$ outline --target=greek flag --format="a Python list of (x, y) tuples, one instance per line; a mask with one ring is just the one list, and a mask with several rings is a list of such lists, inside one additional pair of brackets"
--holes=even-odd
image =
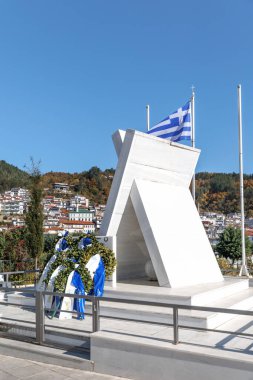
[(147, 133), (161, 138), (168, 139), (175, 142), (182, 140), (191, 140), (191, 131), (192, 127), (191, 120), (191, 102), (189, 101), (183, 106), (150, 129)]

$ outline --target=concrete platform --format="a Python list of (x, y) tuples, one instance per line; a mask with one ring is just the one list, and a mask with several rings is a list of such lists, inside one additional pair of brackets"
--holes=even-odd
[[(252, 351), (246, 354), (234, 349), (227, 350), (205, 347), (205, 337), (199, 345), (192, 343), (182, 343), (177, 346), (175, 346), (165, 340), (167, 334), (164, 330), (158, 340), (139, 337), (128, 334), (129, 335), (103, 332), (99, 332), (92, 335), (91, 346), (91, 360), (94, 361), (94, 371), (119, 376), (123, 376), (138, 380), (155, 380), (153, 379), (166, 380), (170, 379), (177, 380), (194, 380), (198, 379), (215, 380), (223, 380), (227, 378), (231, 380), (247, 380), (252, 379), (253, 365)], [(247, 342), (248, 346), (253, 344)]]
[(223, 281), (216, 283), (205, 284), (176, 288), (172, 288), (160, 287), (157, 282), (143, 279), (135, 279), (118, 282), (116, 288), (106, 287), (104, 295), (106, 297), (119, 298), (137, 300), (144, 300), (154, 302), (175, 303), (183, 305), (205, 305), (244, 290), (249, 288), (249, 280), (236, 278), (226, 277)]
[[(132, 319), (138, 321), (148, 321), (151, 323), (162, 323), (164, 324), (173, 323), (173, 318), (172, 309), (167, 307), (157, 307), (138, 305), (134, 305), (122, 303), (115, 303), (100, 301), (100, 312), (101, 316), (106, 317), (123, 318)], [(179, 310), (179, 324), (182, 326), (189, 326), (199, 328), (205, 328), (212, 329), (217, 327), (227, 321), (236, 317), (234, 314), (224, 314), (211, 312), (184, 310)], [(253, 289), (246, 289), (235, 294), (228, 296), (224, 299), (214, 302), (208, 303), (208, 306), (213, 307), (226, 308), (244, 310), (249, 310), (253, 305)], [(87, 306), (87, 310), (91, 312), (91, 306)]]
[[(160, 287), (154, 282), (142, 280), (134, 281), (131, 284), (119, 282), (116, 288), (107, 288), (105, 292), (105, 296), (118, 299), (158, 302), (169, 304), (204, 306), (247, 310), (253, 306), (253, 288), (249, 288), (249, 281), (246, 279), (226, 278), (223, 282), (174, 289)], [(133, 319), (159, 323), (172, 323), (173, 319), (172, 313), (172, 309), (167, 307), (158, 307), (138, 305), (133, 305), (125, 303), (117, 303), (101, 301), (100, 306), (101, 316)], [(179, 324), (183, 326), (189, 326), (205, 328), (216, 328), (221, 324), (235, 317), (234, 315), (198, 311), (180, 310), (179, 315)]]
[[(104, 296), (117, 299), (159, 302), (166, 304), (172, 304), (202, 306), (221, 307), (246, 310), (252, 307), (253, 303), (253, 288), (249, 288), (249, 282), (247, 279), (227, 278), (222, 282), (174, 289), (161, 287), (155, 282), (144, 280), (134, 280), (130, 283), (122, 282), (118, 282), (116, 288), (106, 287)], [(121, 303), (101, 301), (100, 306), (101, 316), (108, 317), (133, 319), (137, 321), (145, 320), (146, 321), (160, 323), (173, 323), (172, 308), (151, 306), (135, 305), (128, 303)], [(216, 328), (221, 324), (235, 317), (234, 315), (209, 312), (182, 310), (179, 313), (179, 325), (206, 328)], [(35, 299), (26, 294), (21, 291), (16, 292), (8, 294), (8, 302), (15, 304), (21, 304), (25, 306), (35, 306)], [(86, 302), (86, 311), (91, 313), (91, 305)]]
[[(91, 336), (91, 358), (94, 362), (94, 370), (98, 372), (123, 376), (138, 380), (151, 380), (155, 379), (164, 380), (170, 379), (177, 380), (194, 380), (198, 379), (217, 380), (223, 380), (227, 377), (231, 380), (248, 380), (253, 378), (253, 345), (251, 336), (240, 337), (224, 333), (194, 331), (181, 328), (179, 332), (179, 345), (172, 344), (173, 334), (172, 328), (140, 324), (136, 325), (126, 322), (121, 324), (121, 330), (119, 324), (105, 328)], [(252, 317), (238, 317), (222, 325), (221, 329), (253, 334), (253, 324)]]
[[(251, 336), (238, 337), (225, 333), (196, 331), (180, 328), (179, 333), (179, 346), (172, 345), (173, 332), (171, 327), (149, 323), (143, 323), (135, 321), (123, 321), (107, 318), (101, 318), (101, 332), (91, 334), (91, 318), (87, 315), (84, 321), (79, 321), (75, 319), (65, 321), (61, 321), (56, 318), (52, 320), (46, 319), (46, 344), (51, 345), (49, 330), (59, 337), (58, 343), (59, 347), (64, 344), (73, 344), (67, 348), (61, 348), (59, 360), (65, 360), (65, 364), (61, 364), (48, 347), (37, 348), (38, 346), (27, 342), (9, 341), (1, 335), (0, 344), (0, 354), (14, 355), (25, 358), (30, 357), (35, 360), (80, 368), (79, 363), (81, 368), (111, 375), (120, 376), (138, 380), (152, 380), (157, 378), (163, 380), (194, 380), (198, 379), (221, 380), (229, 376), (231, 380), (247, 380), (252, 379), (253, 367), (253, 340)], [(13, 306), (1, 305), (0, 310), (3, 316), (0, 324), (9, 323), (13, 329), (5, 332), (20, 336), (26, 331), (21, 329), (29, 326), (34, 328), (35, 314), (30, 310)], [(224, 330), (239, 331), (245, 333), (253, 334), (253, 317), (236, 317), (225, 323), (220, 327)], [(91, 356), (84, 350), (80, 350), (85, 342), (90, 335)], [(65, 341), (67, 335), (72, 336), (73, 341)]]
[[(211, 302), (220, 300), (227, 297), (249, 288), (249, 280), (228, 277), (221, 282), (202, 285), (198, 285), (173, 289), (172, 288), (160, 287), (157, 282), (143, 279), (135, 279), (118, 282), (116, 287), (105, 286), (104, 296), (115, 298), (155, 302), (174, 303), (182, 305), (205, 305)], [(9, 293), (5, 295), (6, 302), (17, 304), (21, 304), (25, 306), (35, 306), (35, 300), (33, 296), (25, 293), (20, 289), (13, 293)]]

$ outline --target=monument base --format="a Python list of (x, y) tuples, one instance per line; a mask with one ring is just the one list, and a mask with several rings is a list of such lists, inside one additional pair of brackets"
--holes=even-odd
[[(179, 345), (173, 345), (173, 328), (151, 324), (124, 322), (115, 321), (111, 328), (105, 328), (91, 336), (91, 359), (95, 364), (95, 372), (105, 373), (110, 375), (126, 377), (141, 380), (165, 379), (172, 378), (176, 380), (203, 378), (210, 380), (220, 380), (227, 378), (232, 380), (241, 379), (249, 379), (253, 370), (251, 343), (250, 337), (238, 337), (231, 334), (187, 330), (182, 328), (179, 329)], [(105, 295), (118, 298), (154, 301), (189, 305), (200, 305), (247, 310), (252, 309), (253, 295), (253, 281), (235, 278), (225, 278), (222, 283), (208, 284), (176, 289), (162, 288), (150, 281), (139, 280), (139, 284), (133, 283), (118, 283), (116, 289), (107, 289)], [(188, 312), (181, 310), (179, 314), (179, 325), (184, 325), (197, 327), (214, 328), (224, 324), (219, 328), (228, 331), (238, 331), (246, 333), (252, 333), (252, 317), (199, 312)], [(148, 321), (170, 323), (172, 318), (168, 308), (145, 307), (137, 305), (110, 303), (101, 303), (101, 314), (110, 314), (115, 316)]]
[(177, 380), (195, 380), (197, 379), (218, 380), (228, 379), (233, 380), (245, 380), (252, 379), (253, 364), (251, 351), (244, 346), (249, 346), (249, 339), (245, 343), (241, 338), (239, 341), (243, 348), (234, 349), (233, 342), (225, 349), (216, 337), (217, 345), (215, 348), (207, 346), (216, 339), (207, 338), (203, 344), (187, 342), (186, 344), (182, 343), (176, 346), (171, 343), (172, 336), (168, 334), (163, 330), (159, 335), (159, 340), (154, 337), (148, 337), (138, 334), (126, 334), (124, 331), (115, 333), (106, 331), (102, 331), (92, 334), (91, 339), (91, 359), (94, 363), (94, 368), (95, 372), (139, 380), (155, 380), (153, 379), (166, 380), (170, 379)]
[[(159, 287), (158, 283), (146, 280), (132, 280), (131, 283), (122, 282), (118, 282), (116, 288), (106, 287), (104, 296), (118, 299), (157, 302), (168, 304), (203, 306), (248, 310), (252, 307), (253, 301), (253, 288), (249, 288), (249, 281), (246, 279), (226, 278), (223, 282), (192, 286), (185, 288), (175, 288), (177, 289)], [(127, 318), (139, 321), (143, 320), (152, 323), (172, 323), (173, 320), (172, 309), (167, 307), (163, 307), (136, 305), (129, 303), (124, 303), (100, 301), (100, 310), (101, 316), (110, 317)], [(235, 315), (208, 312), (185, 310), (179, 310), (179, 324), (182, 326), (188, 326), (204, 328), (215, 328), (219, 326), (223, 323), (235, 317)], [(87, 312), (89, 307), (87, 304)]]
[[(253, 287), (249, 287), (249, 279), (225, 278), (223, 282), (192, 286), (185, 288), (178, 288), (174, 289), (170, 288), (160, 287), (157, 282), (143, 279), (133, 280), (129, 283), (123, 282), (118, 282), (116, 288), (106, 286), (104, 296), (118, 299), (156, 302), (160, 302), (166, 304), (171, 304), (215, 307), (247, 310), (253, 307)], [(101, 317), (105, 317), (128, 318), (133, 320), (167, 324), (173, 322), (172, 308), (167, 307), (163, 307), (136, 305), (129, 303), (110, 302), (101, 300), (100, 303), (100, 309)], [(215, 329), (223, 323), (236, 317), (236, 315), (197, 311), (185, 310), (179, 310), (179, 325), (186, 326)], [(8, 295), (8, 302), (15, 304), (22, 304), (25, 306), (31, 306), (35, 304), (35, 299), (26, 295), (21, 290)], [(91, 305), (87, 302), (86, 307), (86, 313), (92, 312)]]

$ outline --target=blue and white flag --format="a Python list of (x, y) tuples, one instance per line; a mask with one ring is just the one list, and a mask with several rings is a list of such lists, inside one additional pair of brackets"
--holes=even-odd
[(91, 294), (96, 296), (98, 297), (102, 297), (104, 292), (105, 278), (105, 271), (104, 264), (102, 258), (100, 258), (100, 261), (98, 266), (94, 274), (93, 281), (94, 288), (92, 290)]
[(147, 133), (161, 138), (168, 139), (175, 142), (182, 140), (191, 140), (191, 131), (192, 127), (191, 116), (191, 102), (189, 101), (183, 106), (150, 129)]
[(68, 244), (66, 238), (68, 235), (68, 231), (63, 231), (58, 234), (59, 238), (61, 235), (61, 237), (57, 243), (56, 243), (55, 247), (55, 251), (60, 252), (65, 251), (63, 250), (67, 250), (68, 246)]
[(93, 288), (88, 295), (103, 296), (104, 291), (105, 277), (105, 270), (103, 261), (100, 255), (98, 254), (97, 254), (91, 257), (86, 265), (86, 267), (90, 273), (91, 277), (93, 280)]

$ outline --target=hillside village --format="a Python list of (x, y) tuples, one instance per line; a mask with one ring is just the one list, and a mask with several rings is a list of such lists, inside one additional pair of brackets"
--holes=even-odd
[[(104, 204), (93, 205), (87, 197), (82, 195), (73, 193), (70, 186), (66, 183), (53, 183), (51, 188), (44, 189), (43, 207), (44, 215), (44, 234), (57, 234), (64, 230), (70, 233), (90, 232), (94, 233), (99, 231), (103, 217), (105, 208)], [(11, 190), (3, 192), (0, 196), (0, 231), (22, 227), (25, 225), (24, 217), (28, 209), (29, 197), (29, 191), (24, 188), (12, 188)], [(230, 213), (226, 215), (221, 213), (213, 212), (200, 212), (200, 216), (210, 242), (214, 248), (217, 243), (220, 235), (227, 226), (240, 227), (241, 220), (240, 213)], [(248, 218), (245, 220), (246, 234), (253, 243), (253, 218)]]
[[(209, 212), (201, 212), (200, 215), (203, 225), (205, 229), (210, 242), (213, 247), (215, 247), (219, 239), (219, 235), (223, 232), (226, 227), (231, 226), (237, 228), (241, 228), (241, 217), (240, 213), (230, 213), (226, 215), (221, 213)], [(253, 218), (245, 218), (245, 232), (251, 242), (253, 242)]]
[[(45, 189), (45, 195), (43, 199), (44, 223), (44, 234), (56, 234), (64, 230), (74, 233), (83, 232), (94, 232), (99, 230), (105, 207), (104, 205), (98, 205), (94, 206), (90, 203), (89, 199), (82, 195), (74, 194), (70, 189), (69, 185), (65, 183), (54, 183), (51, 189)], [(29, 190), (22, 188), (13, 188), (0, 194), (0, 230), (6, 230), (21, 227), (25, 225), (24, 216), (28, 209), (29, 197)]]

